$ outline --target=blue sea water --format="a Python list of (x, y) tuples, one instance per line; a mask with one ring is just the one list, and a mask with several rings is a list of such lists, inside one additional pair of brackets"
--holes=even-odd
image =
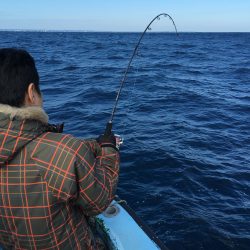
[[(250, 249), (250, 33), (181, 33), (179, 37), (172, 33), (151, 33), (146, 35), (141, 45), (138, 55), (134, 60), (123, 91), (114, 120), (114, 131), (124, 137), (124, 144), (121, 149), (121, 167), (118, 193), (146, 222), (166, 245), (171, 249)], [(39, 32), (0, 32), (0, 47), (19, 47), (27, 49), (36, 60), (41, 80), (41, 87), (44, 97), (44, 106), (53, 123), (65, 121), (65, 132), (84, 138), (96, 137), (103, 132), (111, 113), (118, 88), (129, 59), (140, 34), (136, 33), (89, 33)]]

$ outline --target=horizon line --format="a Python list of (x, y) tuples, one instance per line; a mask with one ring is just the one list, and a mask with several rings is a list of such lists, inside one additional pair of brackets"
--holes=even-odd
[[(105, 31), (95, 30), (73, 30), (64, 29), (66, 30), (54, 29), (0, 29), (0, 32), (46, 32), (51, 33), (56, 32), (60, 32), (71, 33), (69, 32), (76, 33), (140, 33), (144, 31), (114, 31), (110, 30)], [(178, 33), (250, 33), (250, 31), (178, 31)], [(153, 30), (149, 32), (152, 33), (177, 33), (174, 31), (153, 31)]]

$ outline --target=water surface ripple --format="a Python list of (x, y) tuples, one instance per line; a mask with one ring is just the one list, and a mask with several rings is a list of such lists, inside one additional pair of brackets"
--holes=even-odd
[[(170, 249), (249, 249), (250, 245), (250, 79), (250, 33), (182, 33), (179, 38), (170, 33), (154, 33), (146, 35), (138, 56), (133, 64), (117, 110), (114, 122), (114, 130), (125, 137), (125, 142), (121, 152), (121, 172), (118, 193), (145, 220)], [(124, 71), (139, 36), (137, 33), (92, 33), (0, 32), (0, 47), (19, 47), (27, 49), (35, 57), (41, 78), (41, 86), (45, 101), (44, 106), (50, 117), (51, 122), (65, 122), (65, 131), (84, 138), (95, 137), (103, 131), (114, 103), (115, 95)]]

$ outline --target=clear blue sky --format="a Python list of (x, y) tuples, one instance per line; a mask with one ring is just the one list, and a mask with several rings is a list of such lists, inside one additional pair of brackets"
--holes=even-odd
[[(213, 31), (217, 32), (222, 31), (250, 32), (250, 0), (152, 0), (55, 0), (1, 0), (0, 5), (0, 29), (28, 29), (63, 30), (81, 30), (104, 31), (142, 31), (148, 22), (156, 15), (163, 12), (170, 14), (176, 22), (179, 31)], [(168, 21), (160, 21), (153, 27), (155, 31), (162, 30), (171, 31), (172, 27)]]

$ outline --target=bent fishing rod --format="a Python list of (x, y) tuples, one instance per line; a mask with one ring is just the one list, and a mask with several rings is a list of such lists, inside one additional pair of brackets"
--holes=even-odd
[(151, 21), (147, 26), (144, 31), (141, 35), (135, 47), (132, 55), (130, 59), (127, 67), (124, 74), (120, 84), (119, 90), (118, 90), (113, 109), (111, 115), (110, 119), (107, 123), (104, 135), (110, 135), (112, 130), (112, 126), (115, 112), (116, 112), (117, 107), (120, 96), (126, 80), (127, 79), (127, 75), (129, 71), (131, 64), (133, 60), (136, 55), (142, 40), (144, 36), (148, 30), (151, 30), (151, 26), (154, 22), (156, 20), (160, 20), (160, 16), (167, 17), (172, 21), (176, 33), (178, 36), (178, 32), (175, 23), (173, 19), (170, 15), (165, 13), (162, 13), (158, 15), (153, 19)]

